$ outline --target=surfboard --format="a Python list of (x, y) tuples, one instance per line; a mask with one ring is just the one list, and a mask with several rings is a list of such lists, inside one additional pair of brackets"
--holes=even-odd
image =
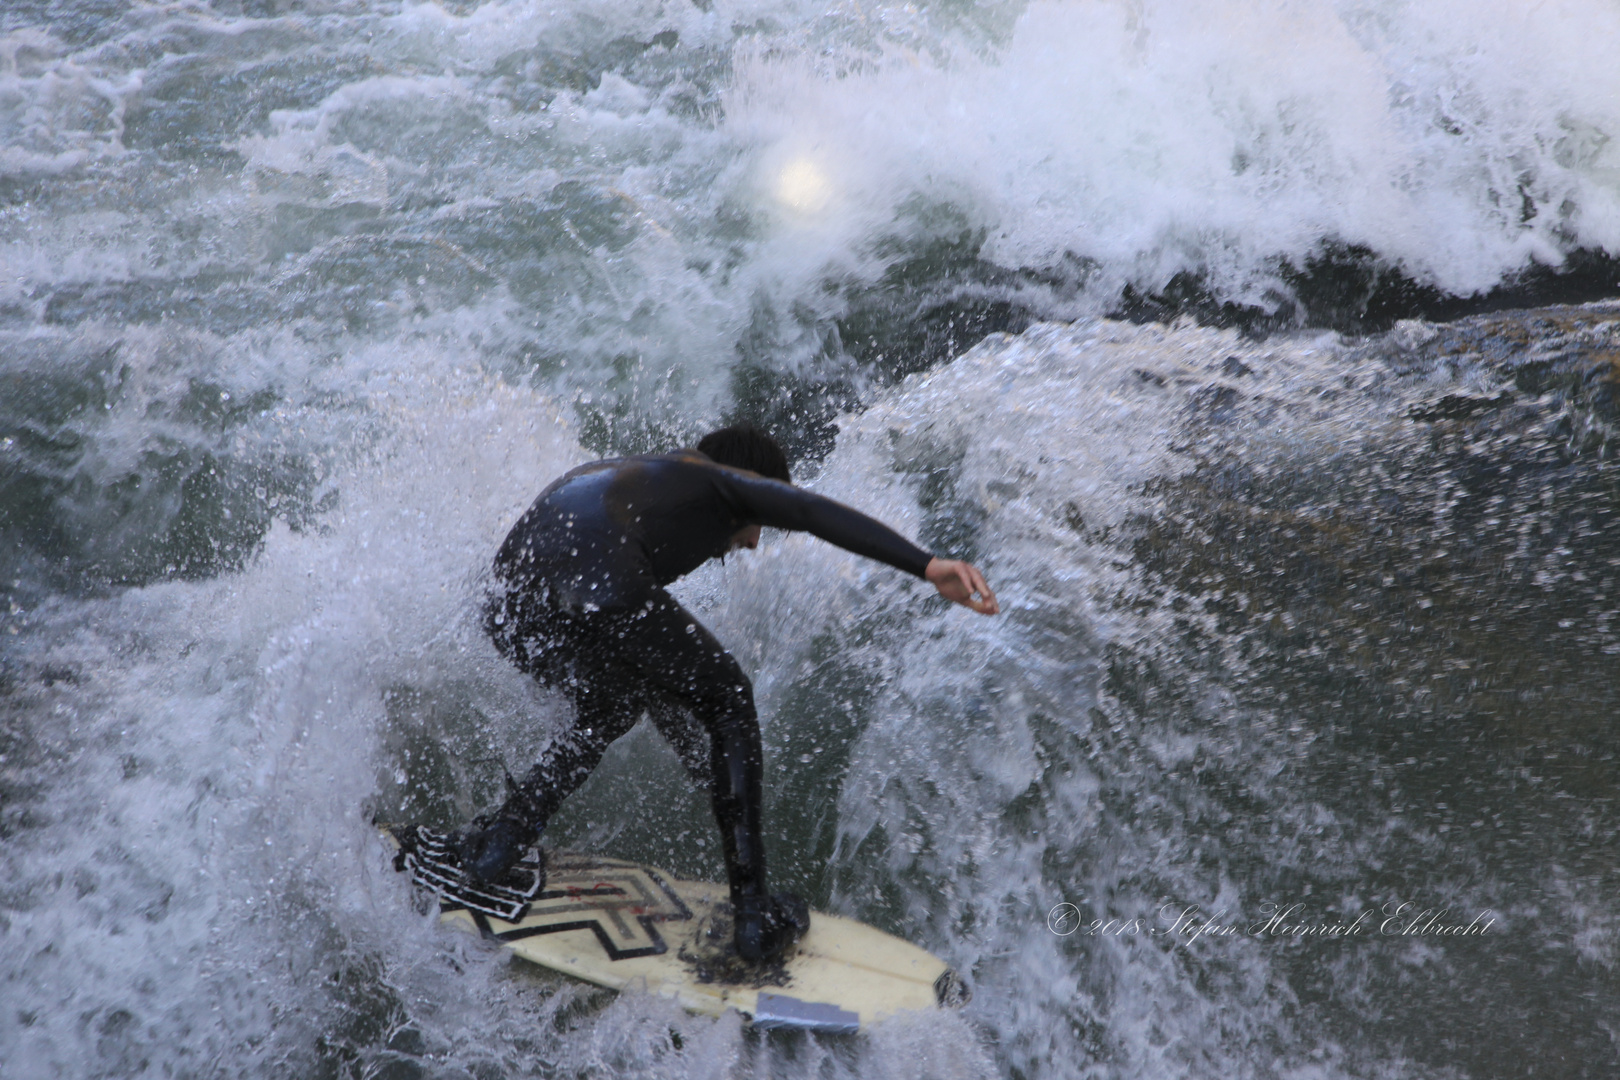
[(734, 1008), (759, 1028), (788, 1028), (854, 1034), (901, 1013), (963, 1005), (970, 995), (964, 980), (943, 961), (911, 943), (852, 919), (813, 911), (806, 935), (775, 965), (748, 964), (735, 955), (727, 888), (716, 883), (683, 881), (651, 866), (579, 852), (536, 849), (496, 886), (476, 886), (462, 875), (442, 833), (414, 826), (384, 826), (384, 834), (396, 849), (395, 867), (438, 898), (443, 923), (493, 939), (522, 959), (592, 984), (619, 990), (639, 990), (673, 999), (693, 1013), (716, 1016)]

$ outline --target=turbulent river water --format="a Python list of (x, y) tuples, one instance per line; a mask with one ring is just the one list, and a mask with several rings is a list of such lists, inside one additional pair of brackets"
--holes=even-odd
[[(0, 17), (0, 1076), (11, 1077), (1398, 1078), (1611, 1077), (1620, 1058), (1620, 477), (1614, 464), (1620, 395), (1620, 11), (1611, 0), (807, 3), (791, 0), (478, 2), (9, 0)], [(478, 629), (477, 606), (499, 538), (548, 479), (591, 456), (672, 446), (734, 416), (777, 430), (805, 481), (987, 571), (1006, 613), (977, 619), (888, 569), (786, 534), (678, 586), (755, 677), (767, 740), (771, 859), (782, 885), (929, 947), (966, 975), (972, 1003), (846, 1038), (764, 1033), (546, 975), (437, 925), (391, 868), (372, 817), (463, 822), (570, 717), (499, 658)], [(624, 740), (551, 828), (553, 840), (704, 877), (721, 871), (706, 803), (645, 725)]]

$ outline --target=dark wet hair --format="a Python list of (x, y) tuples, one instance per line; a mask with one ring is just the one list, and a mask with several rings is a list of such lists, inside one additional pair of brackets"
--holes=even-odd
[(749, 421), (742, 422), (710, 432), (698, 442), (696, 449), (719, 464), (750, 470), (763, 476), (791, 483), (788, 464), (782, 448), (771, 436)]

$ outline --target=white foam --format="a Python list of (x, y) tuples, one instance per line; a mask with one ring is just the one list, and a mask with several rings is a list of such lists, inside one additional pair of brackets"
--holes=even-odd
[(34, 179), (65, 174), (99, 159), (118, 155), (122, 150), (123, 115), (129, 99), (141, 87), (138, 74), (106, 75), (63, 55), (67, 51), (43, 28), (28, 28), (0, 37), (0, 179)]
[[(1136, 570), (1094, 534), (1154, 508), (1145, 482), (1184, 474), (1183, 411), (1220, 356), (1244, 357), (1278, 418), (1229, 437), (1251, 464), (1346, 452), (1388, 434), (1376, 384), (1329, 340), (1256, 345), (1196, 327), (1041, 326), (908, 383), (844, 425), (821, 488), (917, 534), (930, 525), (918, 478), (937, 471), (989, 516), (978, 541), (1008, 614), (996, 622), (928, 607), (918, 585), (804, 539), (780, 540), (685, 587), (756, 675), (773, 745), (790, 738), (788, 704), (818, 662), (859, 672), (864, 726), (836, 810), (835, 902), (916, 935), (974, 977), (982, 991), (967, 1017), (939, 1016), (857, 1047), (780, 1052), (633, 994), (604, 1007), (576, 988), (545, 999), (471, 939), (436, 933), (388, 868), (361, 806), (398, 782), (391, 690), (434, 694), (473, 715), (458, 732), (519, 767), (556, 709), (494, 655), (475, 627), (478, 578), (509, 521), (546, 481), (583, 456), (566, 415), (573, 394), (640, 393), (645, 407), (693, 425), (718, 411), (756, 305), (838, 315), (845, 285), (872, 282), (942, 215), (988, 234), (986, 254), (1007, 266), (1044, 266), (1072, 251), (1098, 264), (1089, 292), (1051, 310), (1083, 315), (1184, 269), (1204, 269), (1229, 296), (1270, 304), (1275, 256), (1301, 260), (1325, 239), (1364, 244), (1445, 288), (1467, 292), (1575, 244), (1620, 249), (1620, 106), (1612, 4), (1397, 3), (1044, 4), (941, 10), (717, 1), (711, 5), (484, 3), (462, 16), (440, 5), (235, 20), (183, 5), (134, 9), (113, 42), (76, 54), (41, 30), (13, 33), (0, 48), (0, 176), (45, 183), (43, 203), (3, 211), (6, 374), (29, 378), (117, 346), (129, 379), (104, 416), (76, 415), (60, 429), (89, 447), (68, 478), (96, 492), (122, 483), (149, 452), (186, 444), (252, 461), (260, 450), (321, 455), (340, 503), (300, 534), (279, 523), (243, 572), (43, 605), (7, 624), (24, 684), (4, 699), (31, 744), (2, 766), (39, 797), (5, 847), (7, 977), (23, 1007), (0, 1010), (5, 1062), (48, 1074), (308, 1070), (315, 1042), (375, 1015), (417, 1030), (448, 1072), (591, 1071), (672, 1075), (987, 1075), (979, 1031), (1027, 1075), (1117, 1062), (1119, 1076), (1265, 1075), (1249, 1048), (1280, 1045), (1297, 1060), (1315, 1037), (1291, 1028), (1287, 979), (1254, 950), (1237, 952), (1229, 995), (1204, 994), (1168, 956), (1110, 943), (1081, 958), (1052, 947), (1044, 861), (1110, 823), (1100, 772), (1081, 760), (1054, 774), (1041, 739), (1089, 735), (1108, 646), (1151, 647), (1175, 627), (1127, 606)], [(494, 265), (467, 291), (415, 315), (408, 282), (326, 281), (316, 271), (378, 235), (316, 236), (276, 268), (263, 265), (280, 209), (388, 213), (405, 191), (431, 207), (384, 223), (431, 244), (458, 216), (549, 197), (562, 179), (625, 208), (624, 246), (503, 237), (513, 266), (545, 255), (550, 291), (518, 301)], [(352, 80), (231, 140), (246, 164), (162, 165), (124, 146), (122, 102), (187, 56), (233, 65), (318, 47), (369, 62)], [(202, 270), (241, 275), (253, 318), (238, 332), (188, 328), (172, 315), (64, 328), (43, 322), (53, 289), (166, 285)], [(1145, 725), (1137, 765), (1154, 775), (1211, 751), (1273, 776), (1291, 761), (1286, 741), (1233, 733), (1231, 694), (1193, 685), (1200, 731)], [(1071, 879), (1102, 898), (1187, 835), (1113, 825), (1098, 862)], [(269, 415), (224, 431), (171, 419), (194, 382), (278, 395)], [(555, 395), (483, 377), (521, 342), (568, 359)], [(581, 85), (613, 41), (643, 41), (677, 29), (679, 50)], [(352, 284), (368, 307), (358, 316), (290, 315), (292, 300), (327, 301)], [(1358, 1075), (1329, 1052), (1321, 1066), (1282, 1062), (1278, 1075)], [(1236, 904), (1244, 886), (1208, 875), (1181, 883)], [(769, 358), (787, 368), (822, 345), (808, 330)], [(386, 1065), (385, 1038), (360, 1034), (366, 1069)], [(546, 85), (548, 58), (579, 59), (567, 85)], [(1022, 812), (1046, 814), (1044, 840), (1005, 824)], [(1166, 790), (1144, 780), (1128, 793), (1153, 811)], [(1612, 943), (1590, 934), (1577, 944), (1595, 958)], [(551, 94), (543, 109), (513, 88)]]
[[(1205, 270), (1229, 295), (1266, 304), (1272, 257), (1303, 261), (1323, 239), (1367, 246), (1446, 290), (1467, 294), (1534, 259), (1556, 266), (1570, 241), (1614, 251), (1620, 233), (1620, 74), (1604, 53), (1620, 26), (1610, 5), (1568, 4), (1531, 16), (1517, 4), (1275, 4), (1251, 3), (1031, 4), (988, 58), (958, 50), (947, 62), (916, 52), (892, 53), (835, 75), (795, 52), (744, 63), (727, 101), (727, 130), (753, 147), (766, 173), (808, 161), (827, 176), (832, 194), (813, 242), (796, 233), (782, 243), (815, 261), (857, 251), (917, 197), (959, 205), (991, 234), (987, 255), (1004, 265), (1047, 266), (1069, 251), (1101, 263), (1107, 298), (1126, 280), (1157, 288), (1178, 270)], [(1538, 207), (1533, 219), (1521, 222), (1522, 190)]]
[[(175, 9), (130, 16), (117, 40), (75, 53), (40, 28), (14, 32), (0, 51), (9, 174), (94, 178), (114, 196), (76, 199), (43, 215), (21, 206), (0, 220), (5, 300), (22, 311), (61, 286), (151, 282), (160, 290), (191, 274), (244, 274), (250, 302), (274, 309), (288, 291), (264, 256), (289, 244), (364, 244), (364, 237), (282, 236), (281, 210), (372, 212), (426, 244), (464, 215), (545, 198), (565, 179), (625, 206), (624, 248), (603, 249), (576, 237), (539, 251), (514, 234), (482, 269), (476, 299), (464, 288), (432, 304), (490, 304), (528, 257), (546, 260), (548, 274), (485, 328), (492, 346), (569, 361), (559, 385), (594, 394), (604, 379), (645, 410), (714, 415), (724, 400), (736, 351), (763, 310), (783, 317), (768, 345), (777, 366), (796, 368), (824, 349), (828, 321), (928, 236), (984, 230), (983, 256), (1005, 267), (1091, 266), (1080, 296), (1024, 288), (1018, 299), (1056, 317), (1083, 316), (1111, 308), (1125, 283), (1154, 291), (1180, 271), (1202, 272), (1221, 297), (1273, 307), (1286, 292), (1278, 260), (1301, 266), (1327, 242), (1365, 246), (1420, 279), (1461, 294), (1489, 287), (1533, 260), (1556, 265), (1573, 245), (1620, 251), (1620, 79), (1603, 50), (1617, 29), (1613, 6), (1572, 0), (1530, 18), (1512, 3), (1034, 3), (956, 13), (873, 4), (839, 8), (721, 0), (705, 11), (693, 5), (485, 3), (462, 15), (426, 2), (390, 14), (237, 20)], [(341, 63), (363, 48), (365, 69), (316, 101), (270, 112), (257, 127), (224, 139), (246, 164), (212, 162), (192, 175), (156, 169), (124, 146), (125, 108), (181, 64), (156, 52), (182, 39), (219, 70), (313, 48)], [(433, 213), (399, 212), (396, 202), (423, 199)], [(677, 44), (639, 49), (670, 30)]]
[[(1399, 404), (1368, 388), (1376, 375), (1330, 337), (1254, 344), (1229, 331), (1092, 321), (994, 337), (937, 371), (913, 377), (858, 416), (847, 417), (817, 488), (919, 536), (930, 519), (917, 494), (930, 485), (944, 519), (983, 521), (969, 541), (1005, 612), (992, 620), (931, 602), (929, 588), (804, 537), (776, 538), (727, 569), (722, 599), (707, 613), (723, 639), (755, 646), (770, 743), (792, 739), (788, 724), (826, 728), (826, 716), (794, 714), (795, 698), (823, 666), (856, 669), (859, 695), (835, 704), (863, 718), (838, 797), (835, 908), (861, 918), (893, 921), (979, 983), (970, 1016), (995, 1036), (999, 1061), (1026, 1074), (1102, 1060), (1110, 1076), (1265, 1075), (1248, 1056), (1253, 1037), (1278, 1040), (1284, 1065), (1323, 1077), (1350, 1076), (1337, 1048), (1291, 1022), (1292, 991), (1270, 945), (1250, 938), (1213, 944), (1226, 989), (1211, 995), (1194, 986), (1174, 953), (1146, 932), (1163, 897), (1138, 895), (1140, 873), (1213, 909), (1255, 907), (1252, 883), (1165, 861), (1158, 853), (1202, 843), (1181, 800), (1199, 801), (1170, 777), (1194, 760), (1221, 761), (1259, 784), (1296, 762), (1306, 743), (1270, 735), (1264, 718), (1243, 713), (1228, 686), (1241, 681), (1245, 663), (1210, 617), (1197, 610), (1171, 612), (1149, 599), (1124, 526), (1160, 514), (1155, 481), (1175, 482), (1220, 447), (1260, 471), (1410, 438)], [(1107, 687), (1108, 666), (1122, 656), (1155, 657), (1192, 705), (1195, 719), (1122, 711)], [(1064, 900), (1147, 922), (1136, 934), (1065, 941), (1048, 930), (1047, 911)], [(1198, 443), (1198, 401), (1223, 388), (1243, 402), (1206, 447)], [(1225, 681), (1208, 678), (1171, 657), (1177, 640), (1196, 633), (1209, 663), (1225, 665)], [(1240, 379), (1221, 373), (1230, 357), (1246, 366)], [(828, 657), (816, 645), (831, 638), (846, 645)]]
[[(106, 1064), (108, 1038), (84, 1043), (63, 1026), (84, 1015), (111, 1027), (149, 1061), (180, 1068), (189, 1056), (212, 1052), (245, 1063), (255, 1057), (238, 1039), (306, 1056), (306, 1026), (272, 1015), (308, 1000), (301, 972), (342, 962), (316, 939), (300, 960), (296, 924), (350, 943), (357, 964), (390, 933), (424, 935), (363, 813), (377, 785), (387, 688), (467, 679), (482, 666), (496, 677), (483, 701), (491, 714), (516, 709), (535, 724), (533, 693), (495, 657), (476, 629), (476, 599), (489, 550), (545, 477), (579, 457), (569, 428), (545, 401), (477, 379), (448, 381), (396, 369), (369, 401), (390, 436), (385, 447), (350, 463), (341, 504), (316, 532), (297, 535), (278, 524), (257, 561), (244, 574), (130, 590), (114, 600), (56, 604), (26, 656), (32, 664), (58, 663), (79, 672), (80, 687), (57, 707), (74, 722), (57, 736), (73, 761), (53, 783), (51, 839), (9, 859), (14, 886), (33, 899), (9, 915), (10, 973), (40, 1006), (26, 1029), (7, 1016), (10, 1064), (84, 1074)], [(428, 956), (411, 946), (381, 957), (408, 970)], [(503, 736), (533, 742), (537, 733), (515, 723)], [(84, 880), (76, 898), (53, 874)]]

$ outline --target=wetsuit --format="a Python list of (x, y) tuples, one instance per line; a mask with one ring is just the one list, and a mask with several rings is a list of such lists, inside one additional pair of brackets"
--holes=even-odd
[(540, 828), (593, 770), (609, 745), (648, 713), (695, 777), (709, 786), (736, 910), (766, 895), (761, 823), (762, 748), (751, 683), (726, 649), (663, 588), (710, 558), (725, 554), (736, 531), (752, 524), (802, 531), (922, 578), (931, 556), (880, 523), (837, 502), (751, 472), (719, 465), (698, 451), (685, 451), (595, 462), (575, 469), (549, 486), (512, 529), (494, 561), (500, 589), (488, 609), (487, 628), (499, 649), (524, 671), (569, 693), (578, 709), (575, 728), (555, 743), (515, 789), (499, 815)]

